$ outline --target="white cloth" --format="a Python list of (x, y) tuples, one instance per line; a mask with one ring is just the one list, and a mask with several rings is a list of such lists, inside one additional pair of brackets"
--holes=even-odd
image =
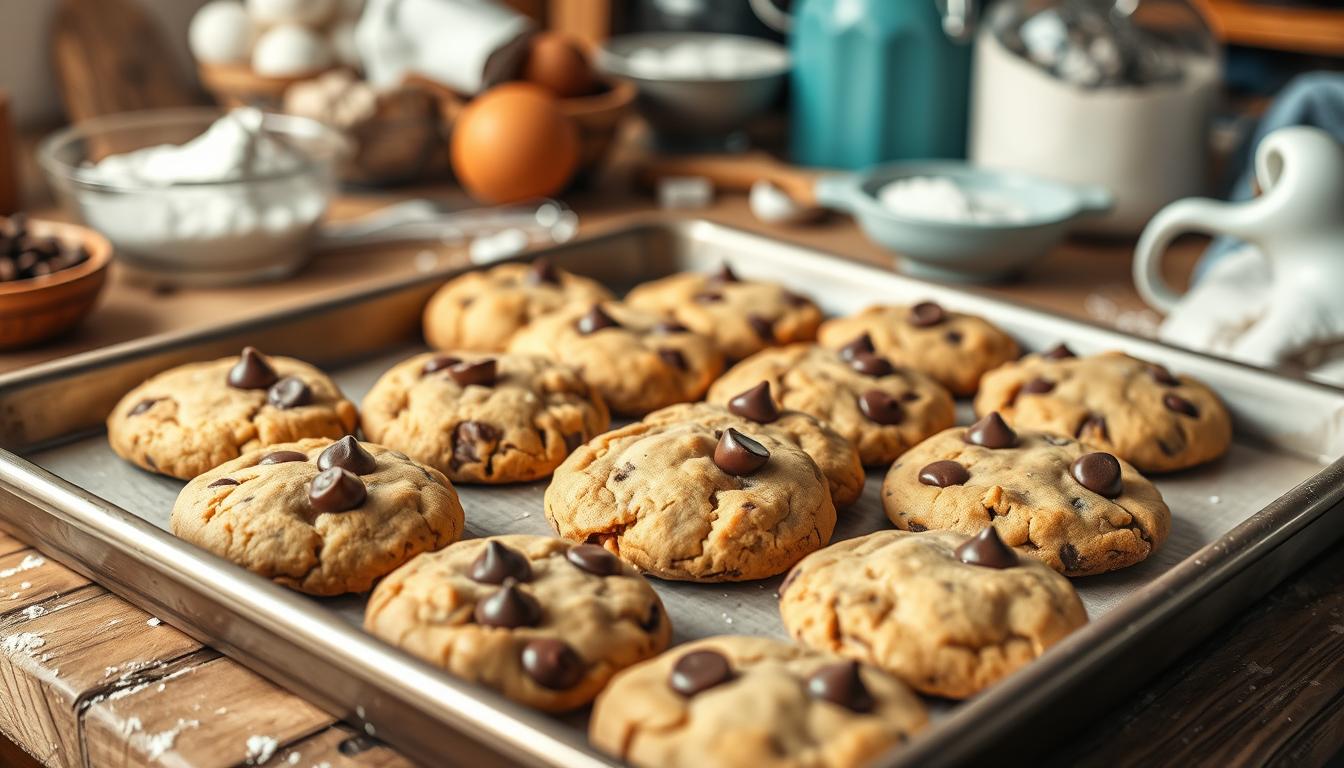
[(355, 31), (355, 45), (369, 81), (378, 88), (398, 85), (407, 74), (417, 73), (445, 85), (462, 94), (473, 95), (515, 75), (526, 49), (526, 38), (534, 29), (528, 18), (493, 0), (369, 0)]
[(1325, 383), (1344, 386), (1344, 302), (1309, 301), (1305, 297), (1276, 295), (1272, 288), (1275, 279), (1269, 262), (1255, 247), (1245, 246), (1218, 260), (1163, 322), (1158, 337), (1165, 342), (1267, 368), (1298, 372)]

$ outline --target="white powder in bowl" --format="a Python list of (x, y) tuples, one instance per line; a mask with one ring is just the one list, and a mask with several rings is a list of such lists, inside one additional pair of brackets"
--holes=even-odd
[(951, 179), (944, 177), (911, 177), (894, 181), (883, 186), (877, 194), (882, 205), (891, 212), (904, 217), (956, 223), (1014, 223), (1026, 220), (1028, 212), (1025, 207), (1004, 197), (965, 190)]
[(640, 47), (631, 52), (627, 60), (630, 71), (637, 76), (653, 79), (679, 79), (694, 80), (737, 79), (768, 75), (787, 67), (787, 53), (754, 42), (729, 36), (718, 39), (682, 41), (666, 47)]

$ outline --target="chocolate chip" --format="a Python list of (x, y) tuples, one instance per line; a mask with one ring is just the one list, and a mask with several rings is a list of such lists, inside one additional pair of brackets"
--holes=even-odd
[(600, 304), (594, 304), (589, 311), (579, 318), (576, 324), (577, 330), (585, 336), (606, 328), (620, 327), (619, 323), (604, 311)]
[(1102, 452), (1094, 452), (1083, 455), (1071, 464), (1071, 473), (1074, 479), (1085, 488), (1105, 497), (1110, 498), (1118, 497), (1123, 491), (1121, 467), (1115, 456)]
[(840, 348), (839, 353), (842, 359), (851, 360), (855, 357), (861, 354), (874, 354), (876, 350), (869, 334), (864, 332)]
[(317, 458), (317, 465), (320, 470), (326, 470), (334, 467), (340, 467), (357, 475), (366, 475), (375, 472), (377, 468), (377, 461), (373, 455), (361, 445), (355, 437), (347, 435), (325, 449)]
[(963, 436), (964, 442), (993, 449), (1011, 448), (1017, 444), (1017, 435), (1004, 421), (998, 412), (992, 411), (967, 429)]
[(1064, 343), (1059, 343), (1042, 353), (1045, 358), (1052, 359), (1064, 359), (1076, 357), (1075, 353)]
[(960, 344), (963, 339), (963, 335), (960, 331), (947, 331), (944, 335), (945, 340), (954, 345)]
[(933, 302), (926, 301), (914, 305), (909, 312), (908, 321), (916, 327), (927, 327), (936, 325), (946, 320), (946, 313), (941, 306)]
[(289, 376), (279, 380), (268, 389), (267, 399), (270, 404), (279, 409), (287, 409), (307, 405), (313, 401), (313, 393), (306, 383), (298, 377)]
[(532, 578), (532, 571), (529, 560), (525, 555), (494, 540), (489, 540), (480, 555), (473, 561), (468, 574), (472, 580), (480, 583), (501, 584), (510, 579), (525, 582)]
[(698, 293), (693, 296), (693, 300), (699, 303), (716, 303), (724, 300), (723, 293), (716, 291), (704, 291)]
[(717, 272), (710, 277), (711, 282), (724, 283), (732, 283), (741, 281), (731, 268), (727, 261), (721, 263), (720, 267)]
[(1060, 558), (1066, 570), (1075, 572), (1081, 570), (1083, 565), (1082, 560), (1075, 546), (1067, 543), (1062, 545), (1059, 551)]
[(857, 662), (850, 660), (827, 665), (818, 670), (807, 678), (807, 689), (810, 696), (833, 703), (855, 712), (868, 712), (874, 707), (875, 701), (861, 679)]
[(675, 692), (688, 697), (693, 696), (731, 680), (733, 676), (731, 665), (723, 655), (711, 650), (701, 650), (684, 654), (675, 664), (669, 677), (669, 685)]
[(746, 319), (758, 337), (765, 342), (773, 342), (775, 338), (773, 327), (773, 321), (757, 314), (749, 314)]
[(566, 553), (566, 557), (569, 562), (580, 569), (598, 576), (609, 576), (621, 573), (623, 569), (619, 559), (601, 546), (592, 544), (581, 544), (570, 548)]
[(940, 460), (926, 465), (920, 472), (918, 478), (922, 484), (938, 487), (945, 487), (964, 484), (970, 477), (969, 473), (964, 466), (954, 461), (948, 460)]
[(333, 467), (319, 473), (312, 481), (309, 490), (309, 498), (313, 508), (320, 512), (332, 513), (347, 511), (360, 507), (367, 499), (367, 491), (363, 482), (354, 474), (339, 467)]
[(682, 353), (676, 349), (666, 348), (658, 348), (657, 353), (658, 357), (664, 362), (670, 366), (683, 371), (688, 370), (688, 365)]
[(141, 415), (151, 409), (153, 405), (157, 403), (159, 399), (155, 398), (153, 399), (147, 399), (140, 402), (129, 411), (129, 416), (136, 416)]
[(677, 322), (669, 320), (664, 320), (656, 323), (651, 329), (655, 332), (664, 334), (683, 333), (690, 331), (687, 327)]
[(461, 359), (457, 357), (444, 355), (436, 355), (425, 363), (422, 369), (422, 375), (426, 375), (447, 369), (460, 363)]
[(449, 375), (461, 386), (465, 387), (474, 385), (488, 387), (493, 386), (496, 381), (497, 373), (497, 365), (494, 359), (489, 358), (473, 362), (463, 361), (448, 368)]
[(1102, 416), (1098, 414), (1091, 414), (1081, 422), (1075, 433), (1075, 437), (1080, 437), (1087, 432), (1095, 432), (1102, 440), (1109, 439), (1106, 419)]
[(542, 608), (536, 599), (519, 588), (516, 581), (508, 577), (499, 590), (477, 603), (473, 614), (476, 622), (482, 625), (503, 628), (514, 628), (528, 626), (536, 626), (542, 619)]
[(869, 390), (861, 395), (858, 400), (860, 409), (867, 418), (876, 423), (884, 425), (892, 425), (900, 423), (904, 417), (903, 409), (899, 401), (888, 393), (880, 390)]
[(282, 450), (267, 454), (259, 460), (258, 465), (268, 465), (293, 462), (305, 462), (309, 459), (306, 454), (298, 451), (290, 450)]
[(757, 441), (729, 427), (721, 437), (714, 452), (713, 461), (720, 469), (734, 476), (745, 476), (753, 474), (764, 466), (769, 458), (769, 451)]
[(459, 423), (454, 432), (454, 441), (453, 454), (450, 464), (455, 468), (461, 465), (478, 461), (480, 457), (477, 444), (492, 442), (500, 438), (500, 431), (495, 427), (487, 423), (476, 421), (466, 421)]
[(735, 415), (745, 418), (758, 423), (767, 423), (775, 421), (779, 416), (779, 411), (771, 396), (769, 382), (764, 381), (759, 384), (733, 397), (728, 404), (728, 410)]
[(585, 671), (585, 664), (573, 649), (562, 641), (550, 638), (538, 638), (528, 642), (522, 650), (521, 661), (524, 671), (539, 685), (552, 690), (563, 690), (571, 688), (581, 680)]
[(662, 609), (658, 603), (654, 603), (650, 607), (648, 615), (640, 621), (640, 627), (646, 632), (651, 634), (657, 631), (662, 622)]
[(1180, 382), (1170, 371), (1163, 366), (1155, 364), (1148, 364), (1148, 371), (1154, 380), (1158, 383), (1165, 386), (1178, 386)]
[(267, 360), (254, 348), (249, 346), (243, 349), (240, 359), (230, 370), (227, 376), (227, 383), (234, 388), (245, 389), (265, 389), (276, 383), (278, 376)]
[(220, 478), (208, 484), (207, 488), (235, 486), (240, 485), (239, 481), (235, 479), (226, 477), (224, 478)]
[(542, 257), (533, 261), (526, 275), (525, 282), (531, 285), (549, 284), (560, 285), (560, 276), (558, 270), (550, 259)]
[(1180, 396), (1173, 393), (1169, 393), (1164, 396), (1163, 401), (1165, 407), (1174, 412), (1193, 418), (1198, 418), (1199, 413), (1197, 407), (1190, 401)]
[(874, 354), (864, 353), (859, 353), (850, 358), (850, 366), (856, 371), (869, 377), (881, 377), (889, 375), (895, 370), (893, 365), (885, 358)]
[(1020, 389), (1020, 393), (1025, 394), (1043, 394), (1048, 393), (1054, 389), (1056, 385), (1053, 381), (1040, 377), (1036, 377), (1023, 384)]
[(962, 563), (997, 569), (1016, 567), (1019, 563), (1016, 553), (1003, 542), (993, 525), (984, 528), (980, 532), (957, 547), (955, 551), (956, 556)]

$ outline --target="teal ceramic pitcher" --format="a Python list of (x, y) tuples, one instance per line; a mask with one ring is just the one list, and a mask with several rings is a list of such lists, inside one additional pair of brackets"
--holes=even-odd
[(791, 152), (793, 161), (802, 165), (858, 169), (898, 160), (965, 157), (971, 50), (969, 43), (975, 16), (975, 0), (797, 0), (792, 16), (783, 13), (769, 0), (752, 0), (752, 6), (767, 24), (789, 30), (793, 69), (791, 75)]

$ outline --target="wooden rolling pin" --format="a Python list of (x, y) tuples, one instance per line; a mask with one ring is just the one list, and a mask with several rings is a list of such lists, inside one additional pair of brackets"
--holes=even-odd
[(742, 155), (697, 155), (654, 157), (643, 163), (637, 170), (639, 181), (653, 186), (661, 179), (677, 177), (701, 177), (709, 179), (717, 189), (746, 192), (758, 181), (767, 181), (783, 190), (795, 203), (805, 208), (818, 208), (814, 187), (818, 173), (786, 164), (764, 153), (755, 152)]

